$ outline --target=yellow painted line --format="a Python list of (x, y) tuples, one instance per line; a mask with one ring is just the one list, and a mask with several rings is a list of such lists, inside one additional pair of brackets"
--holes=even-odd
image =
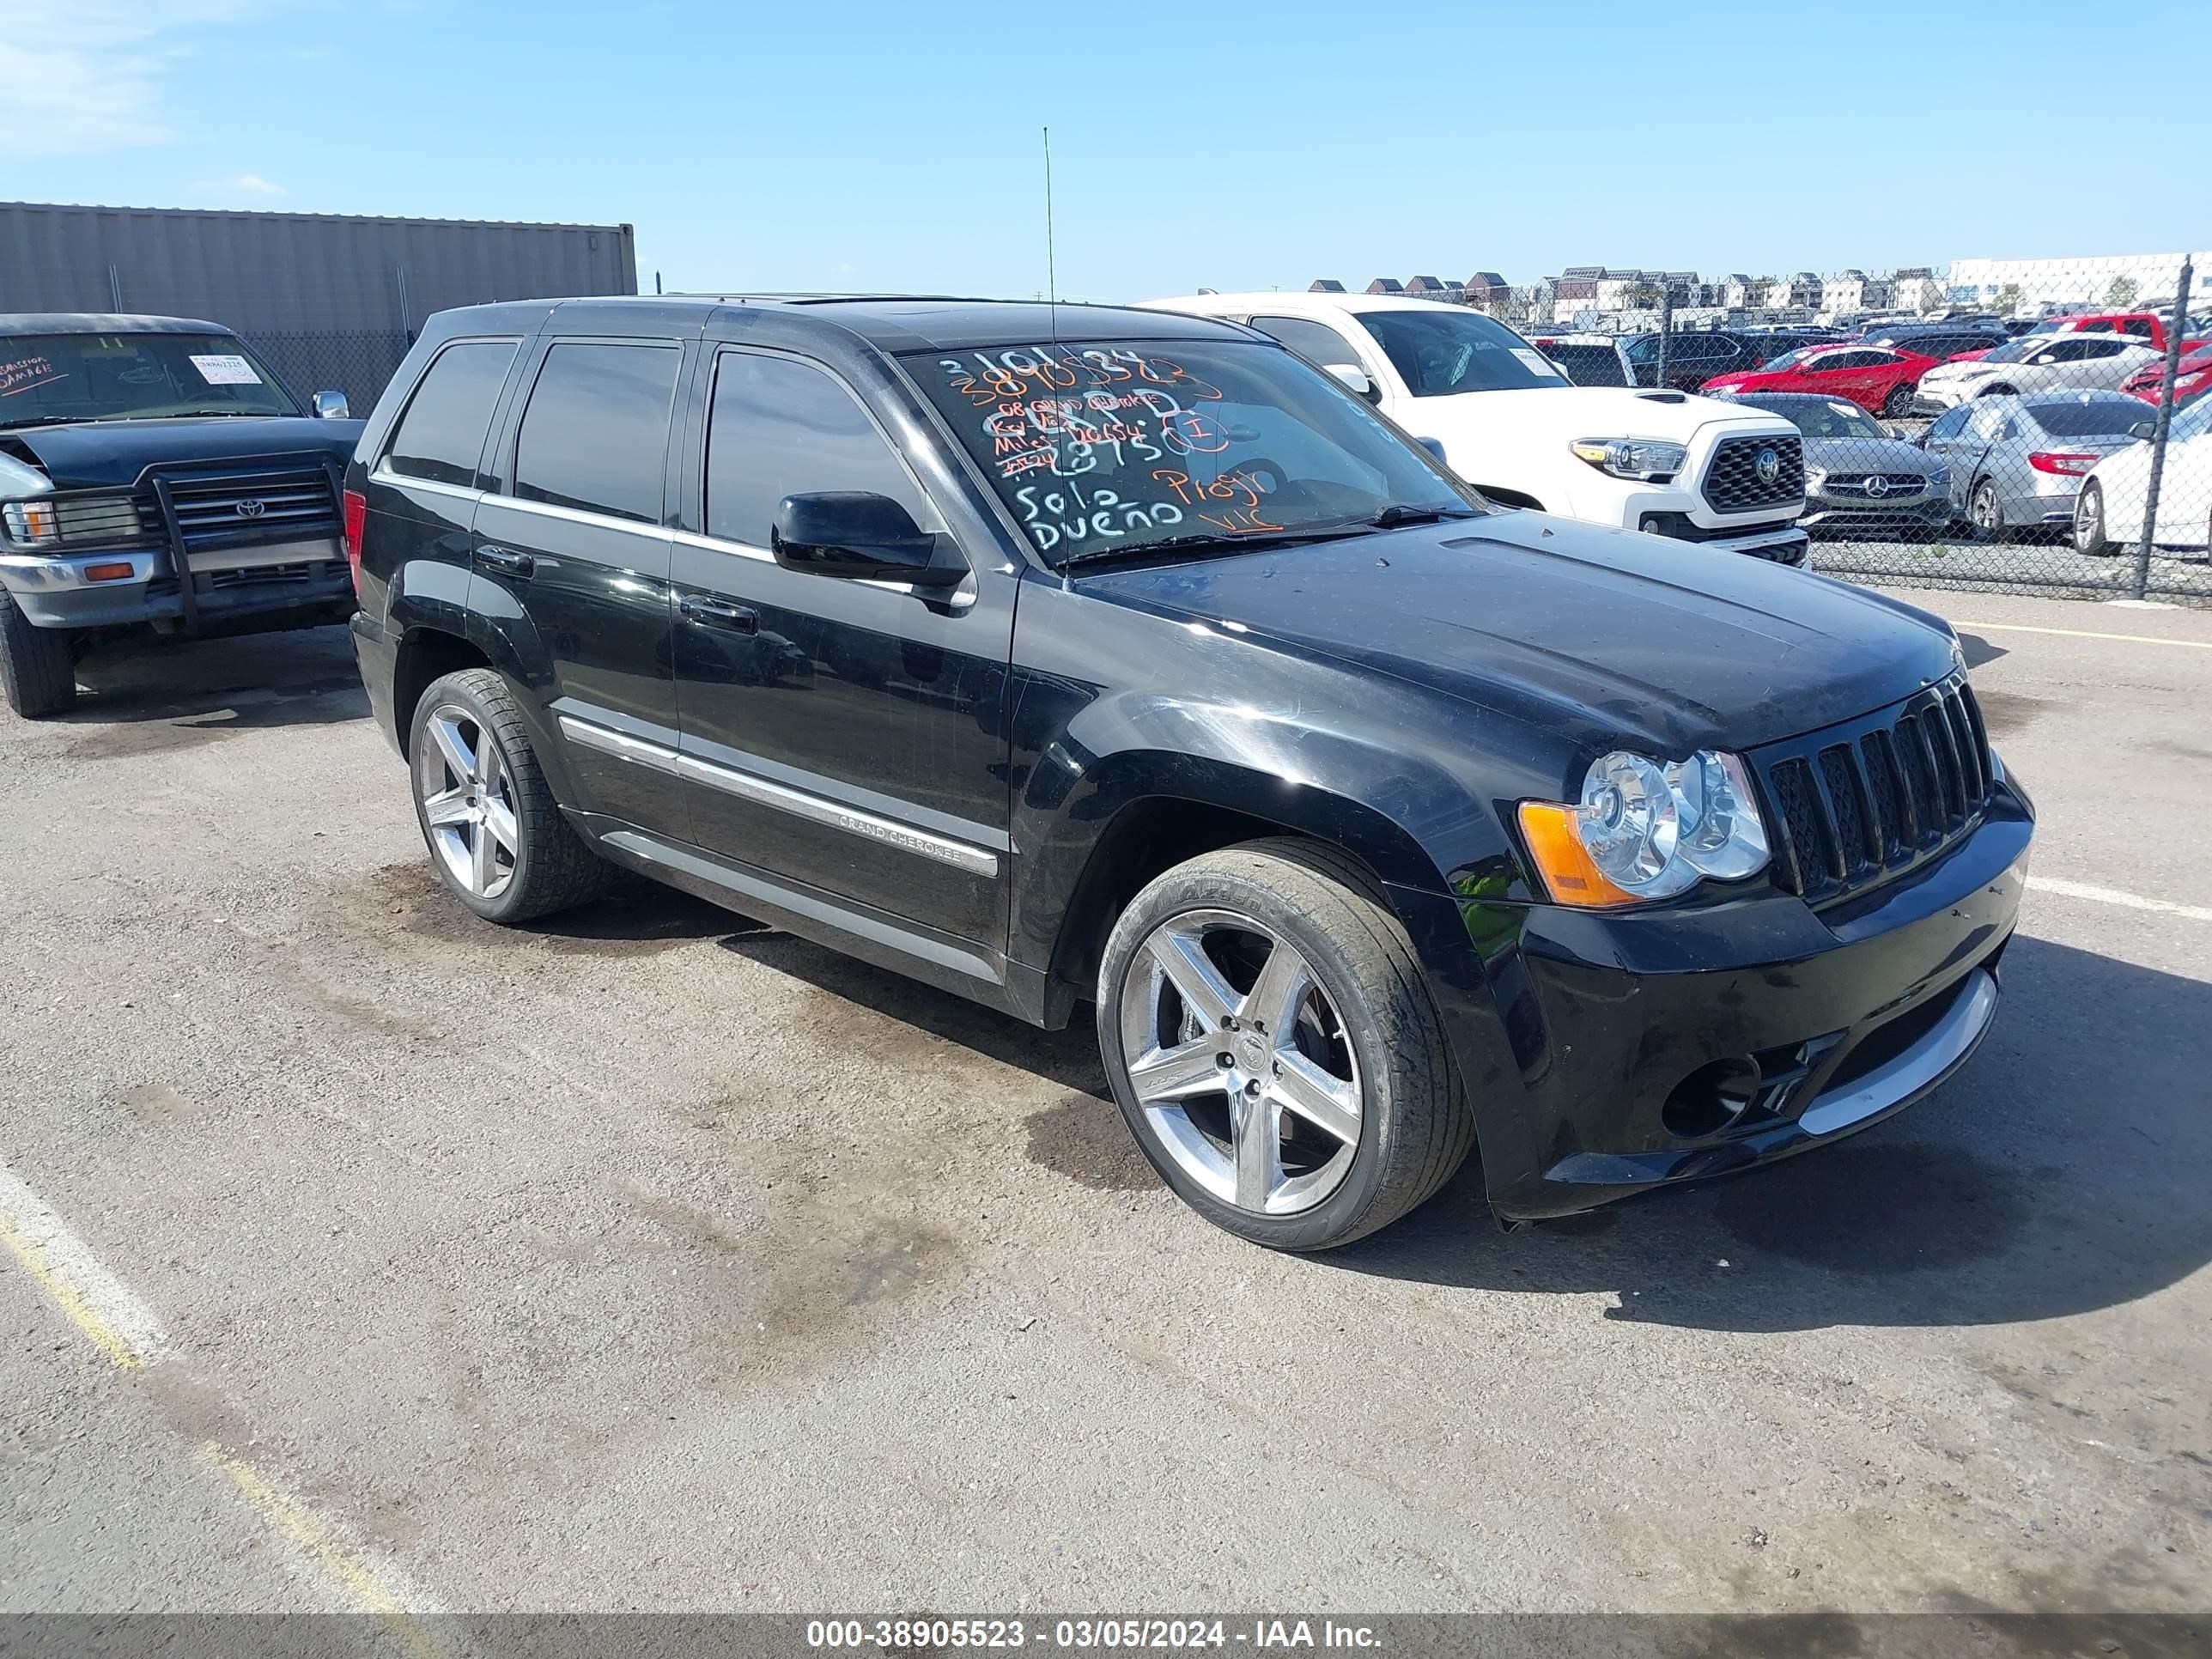
[(210, 1442), (206, 1449), (214, 1462), (234, 1484), (254, 1510), (332, 1577), (367, 1611), (376, 1616), (398, 1644), (420, 1659), (448, 1659), (446, 1651), (400, 1598), (372, 1569), (355, 1557), (309, 1510), (279, 1491), (254, 1467)]
[(2212, 641), (2179, 639), (1989, 622), (1954, 619), (1953, 629), (1975, 630), (1990, 629), (2092, 639), (2141, 644), (2212, 650)]
[[(139, 1373), (157, 1358), (167, 1339), (159, 1319), (14, 1172), (0, 1164), (0, 1241), (32, 1280), (106, 1359), (125, 1373)], [(268, 1475), (210, 1440), (202, 1448), (259, 1516), (292, 1542), (366, 1611), (379, 1618), (394, 1639), (417, 1659), (447, 1659), (446, 1651), (410, 1608), (409, 1601), (379, 1569), (343, 1544), (335, 1530), (304, 1503), (284, 1493)]]
[(2173, 915), (2197, 921), (2212, 921), (2212, 908), (2197, 907), (2136, 895), (2122, 890), (2055, 878), (2031, 876), (2027, 882), (2028, 889), (2054, 895), (2144, 911)]
[(137, 1370), (157, 1352), (167, 1340), (157, 1316), (100, 1263), (93, 1251), (14, 1172), (0, 1164), (0, 1241), (33, 1280), (106, 1358), (125, 1370)]

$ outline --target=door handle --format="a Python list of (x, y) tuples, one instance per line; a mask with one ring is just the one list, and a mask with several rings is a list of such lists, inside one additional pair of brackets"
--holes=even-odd
[(522, 578), (527, 578), (534, 569), (534, 557), (530, 553), (490, 544), (477, 546), (475, 556), (482, 563), (496, 571)]
[(758, 622), (757, 612), (749, 608), (697, 596), (686, 596), (679, 602), (679, 610), (685, 617), (703, 625), (726, 629), (744, 635), (757, 634)]

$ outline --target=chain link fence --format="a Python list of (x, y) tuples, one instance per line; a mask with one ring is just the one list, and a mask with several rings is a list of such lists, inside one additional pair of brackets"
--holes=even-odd
[[(2187, 260), (1967, 263), (1888, 284), (1850, 271), (1848, 279), (1752, 280), (1747, 294), (1797, 303), (1758, 307), (1676, 306), (1674, 294), (1655, 292), (1649, 313), (1571, 313), (1581, 330), (1558, 322), (1566, 305), (1540, 292), (1486, 308), (1531, 337), (1580, 385), (1662, 385), (1735, 398), (1789, 418), (1804, 432), (1808, 526), (1819, 570), (1868, 583), (2105, 599), (2130, 598), (2212, 605), (2212, 300)], [(1857, 305), (1815, 309), (1841, 290)]]
[(366, 417), (392, 378), (411, 343), (408, 335), (397, 331), (324, 331), (317, 332), (256, 332), (247, 337), (248, 343), (289, 387), (303, 397), (325, 389), (344, 392), (355, 417)]

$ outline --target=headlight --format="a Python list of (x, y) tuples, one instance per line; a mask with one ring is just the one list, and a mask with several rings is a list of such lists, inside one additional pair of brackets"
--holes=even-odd
[(1768, 860), (1768, 843), (1747, 767), (1739, 757), (1703, 750), (1682, 762), (1661, 762), (1628, 751), (1608, 752), (1589, 766), (1577, 804), (1523, 802), (1518, 816), (1533, 858), (1553, 900), (1564, 904), (1599, 908), (1659, 899), (1683, 892), (1704, 878), (1739, 879), (1757, 872)]
[(1669, 477), (1681, 471), (1686, 461), (1686, 448), (1680, 444), (1638, 438), (1590, 438), (1574, 441), (1570, 447), (1578, 458), (1613, 477), (1644, 481), (1657, 477)]
[(1928, 475), (1928, 487), (1930, 491), (1948, 488), (1950, 476), (1948, 467), (1939, 466), (1931, 470)]
[(34, 546), (52, 544), (61, 539), (54, 505), (51, 501), (10, 502), (0, 510), (0, 524), (4, 524), (7, 538), (19, 544)]

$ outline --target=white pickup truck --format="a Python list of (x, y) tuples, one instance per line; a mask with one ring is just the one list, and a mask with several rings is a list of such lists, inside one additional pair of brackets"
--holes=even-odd
[(1787, 420), (1743, 406), (1669, 390), (1572, 386), (1535, 348), (1503, 325), (1468, 307), (1394, 296), (1272, 293), (1205, 294), (1142, 302), (1152, 308), (1231, 319), (1264, 331), (1359, 392), (1496, 502), (1686, 540), (1795, 566), (1806, 562), (1809, 538), (1796, 521), (1805, 505), (1801, 434)]

